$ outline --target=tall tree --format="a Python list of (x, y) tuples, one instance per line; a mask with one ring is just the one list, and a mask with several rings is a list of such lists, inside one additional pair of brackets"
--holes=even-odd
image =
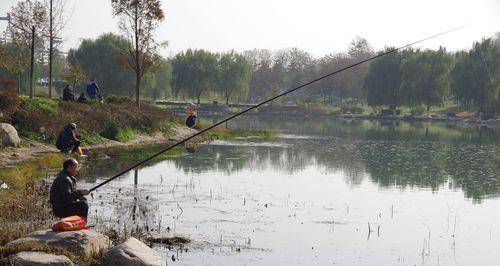
[(160, 64), (155, 72), (148, 73), (144, 76), (142, 85), (141, 94), (146, 96), (154, 100), (159, 98), (166, 97), (171, 93), (172, 69), (171, 61), (162, 58)]
[(53, 70), (54, 49), (54, 45), (56, 42), (58, 36), (64, 27), (67, 21), (67, 17), (65, 15), (65, 8), (66, 0), (45, 0), (45, 5), (47, 10), (48, 16), (47, 35), (49, 43), (48, 72), (48, 95), (50, 99), (52, 96)]
[(251, 75), (251, 66), (247, 61), (244, 56), (237, 54), (234, 52), (231, 52), (221, 55), (219, 62), (219, 71), (218, 86), (228, 106), (230, 97), (237, 95), (245, 99), (248, 93), (249, 82)]
[(500, 89), (500, 45), (496, 44), (492, 38), (488, 38), (478, 42), (474, 43), (473, 47), (469, 52), (463, 52), (458, 54), (455, 66), (452, 72), (452, 90), (460, 101), (468, 105), (473, 105), (479, 108), (479, 111), (491, 114), (495, 112), (496, 106), (498, 104)]
[(11, 15), (12, 19), (11, 24), (12, 34), (14, 41), (24, 44), (31, 49), (30, 64), (30, 88), (29, 95), (32, 99), (34, 95), (34, 81), (35, 47), (36, 41), (44, 43), (40, 41), (41, 35), (44, 32), (47, 19), (46, 13), (43, 4), (36, 0), (25, 0), (17, 3), (17, 5), (12, 8)]
[(248, 100), (254, 102), (263, 100), (266, 92), (266, 89), (270, 89), (272, 86), (271, 75), (272, 57), (272, 53), (270, 50), (260, 49), (255, 49), (243, 52), (245, 57), (252, 67), (252, 75), (249, 86)]
[(141, 78), (147, 73), (151, 71), (154, 67), (158, 65), (160, 58), (158, 54), (158, 49), (167, 44), (157, 42), (153, 36), (154, 30), (158, 27), (160, 22), (164, 19), (164, 14), (159, 0), (112, 0), (113, 13), (120, 18), (119, 27), (125, 34), (129, 42), (128, 49), (122, 54), (123, 58), (123, 62), (126, 67), (132, 69), (135, 73), (135, 88), (136, 104), (139, 105)]
[(123, 37), (110, 33), (100, 35), (96, 40), (88, 39), (84, 39), (78, 48), (69, 50), (67, 58), (69, 65), (73, 67), (80, 66), (84, 71), (88, 79), (95, 79), (99, 84), (101, 91), (104, 95), (114, 94), (130, 96), (134, 95), (134, 78), (131, 71), (120, 66), (119, 60), (120, 56), (120, 50), (128, 48), (128, 41)]
[[(400, 90), (401, 74), (400, 69), (402, 53), (394, 52), (378, 59), (372, 62), (366, 76), (365, 76), (363, 88), (366, 94), (368, 104), (373, 106), (388, 105), (392, 108), (394, 108), (403, 104), (403, 95)], [(393, 48), (388, 48), (385, 50), (390, 50)]]
[(69, 83), (74, 87), (85, 82), (86, 73), (85, 72), (83, 68), (79, 65), (75, 63), (76, 64), (70, 65), (64, 70), (64, 71), (62, 76), (65, 81)]
[(189, 96), (197, 99), (197, 103), (200, 104), (202, 94), (210, 89), (213, 89), (216, 85), (216, 80), (218, 69), (216, 56), (208, 51), (202, 50), (194, 50), (188, 49), (187, 51), (179, 54), (173, 59), (172, 64), (173, 70), (172, 89), (176, 95), (183, 91)]

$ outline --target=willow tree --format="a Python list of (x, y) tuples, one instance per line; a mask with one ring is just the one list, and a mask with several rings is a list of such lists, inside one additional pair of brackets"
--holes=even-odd
[(245, 100), (248, 94), (249, 83), (251, 76), (252, 69), (251, 66), (245, 58), (244, 56), (231, 52), (229, 53), (226, 53), (221, 56), (219, 62), (219, 74), (218, 85), (225, 100), (227, 105), (229, 105), (229, 101), (231, 96), (239, 96)]
[(137, 106), (139, 106), (141, 80), (144, 75), (157, 67), (161, 58), (158, 54), (159, 49), (167, 43), (160, 43), (155, 40), (153, 35), (154, 31), (164, 19), (164, 14), (159, 0), (112, 0), (112, 6), (114, 15), (120, 18), (119, 27), (126, 36), (129, 41), (128, 49), (121, 54), (121, 61), (124, 66), (135, 72), (135, 93)]
[(32, 99), (34, 94), (33, 88), (34, 84), (34, 71), (35, 41), (39, 41), (45, 29), (45, 24), (47, 20), (46, 12), (42, 3), (36, 0), (25, 0), (17, 3), (17, 5), (13, 7), (11, 13), (12, 19), (11, 24), (12, 34), (14, 41), (25, 45), (31, 49), (30, 66), (30, 88), (29, 95)]

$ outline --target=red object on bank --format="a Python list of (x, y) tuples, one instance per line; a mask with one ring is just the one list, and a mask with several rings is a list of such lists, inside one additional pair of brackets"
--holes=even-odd
[(88, 229), (85, 218), (81, 216), (73, 215), (75, 216), (70, 216), (62, 219), (58, 222), (52, 226), (52, 231), (73, 231), (85, 229)]

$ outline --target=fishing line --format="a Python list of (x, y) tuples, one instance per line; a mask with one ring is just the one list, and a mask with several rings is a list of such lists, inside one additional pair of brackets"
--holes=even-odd
[(90, 191), (93, 191), (131, 170), (153, 159), (167, 151), (180, 145), (210, 130), (235, 118), (259, 107), (276, 99), (286, 95), (302, 88), (339, 73), (365, 63), (411, 46), (440, 36), (466, 27), (470, 25), (470, 23), (465, 25), (447, 30), (413, 42), (400, 47), (391, 49), (366, 59), (340, 69), (312, 80), (297, 87), (288, 90), (244, 110), (230, 116), (219, 122), (215, 123), (208, 127), (190, 136), (185, 138), (147, 158), (128, 167), (106, 180), (90, 189)]

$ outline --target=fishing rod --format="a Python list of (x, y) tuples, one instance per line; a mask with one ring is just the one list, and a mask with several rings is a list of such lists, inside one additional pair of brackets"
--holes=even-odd
[(188, 137), (187, 137), (147, 158), (128, 167), (106, 180), (90, 189), (90, 193), (129, 171), (153, 159), (167, 151), (172, 149), (212, 129), (233, 119), (259, 107), (276, 99), (286, 95), (309, 85), (344, 71), (392, 53), (411, 46), (440, 36), (467, 27), (471, 23), (447, 30), (413, 42), (400, 47), (391, 49), (373, 56), (367, 59), (358, 62), (335, 71), (319, 77), (301, 85), (276, 95), (262, 102), (255, 105), (230, 116)]

